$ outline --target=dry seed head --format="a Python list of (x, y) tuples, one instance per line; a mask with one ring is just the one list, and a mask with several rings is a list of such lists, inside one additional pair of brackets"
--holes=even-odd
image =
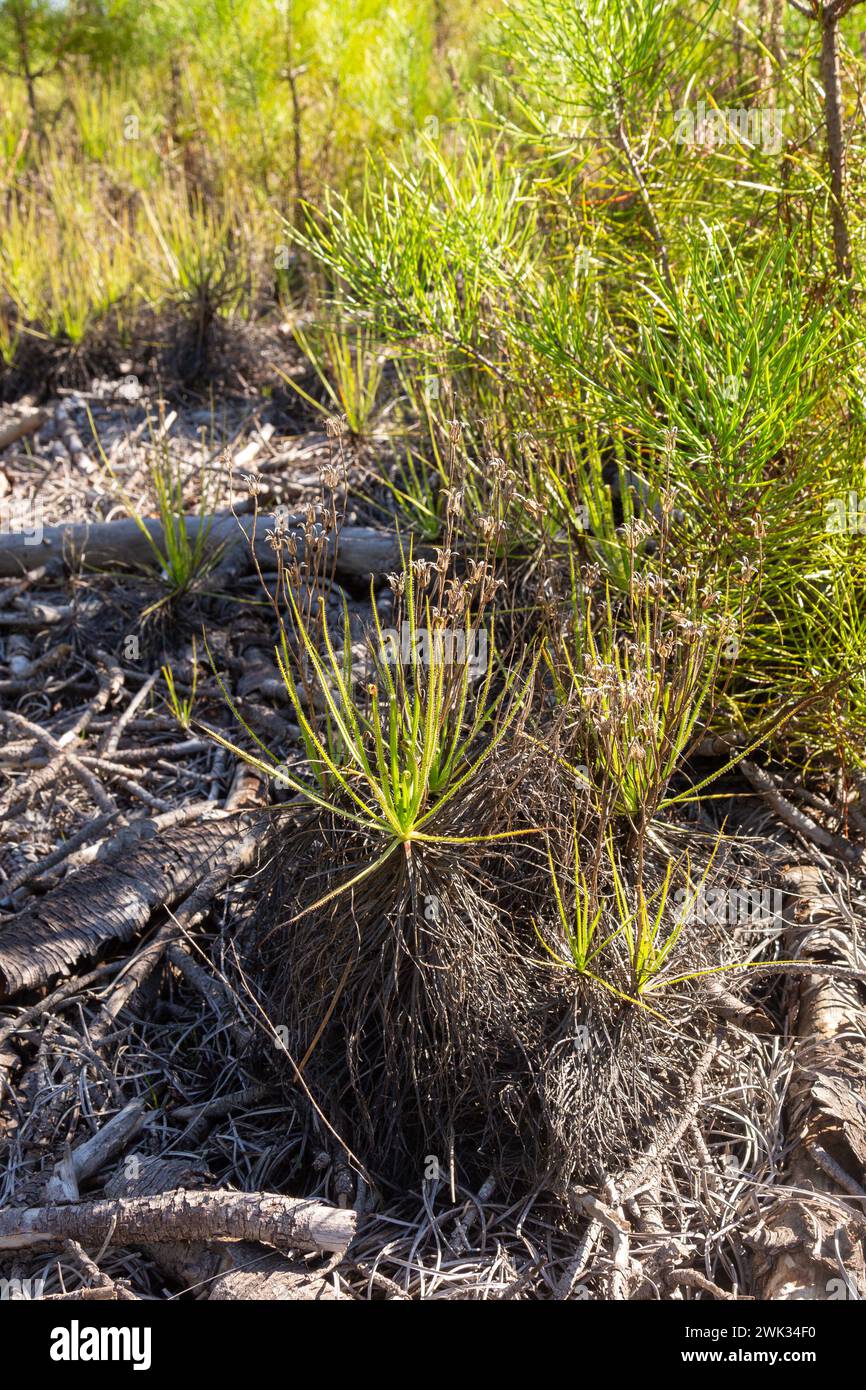
[(496, 593), (504, 584), (504, 580), (493, 576), (492, 571), (489, 571), (482, 586), (479, 598), (479, 602), (483, 606), (492, 601)]
[(448, 516), (458, 515), (462, 511), (465, 495), (463, 489), (459, 488), (443, 490), (446, 500), (446, 512)]
[(626, 542), (631, 549), (636, 548), (640, 541), (652, 535), (652, 529), (643, 518), (633, 518), (628, 524), (623, 527), (623, 535)]
[(470, 585), (475, 586), (481, 584), (485, 578), (487, 573), (487, 566), (481, 562), (474, 559), (467, 560), (468, 581)]
[(516, 499), (533, 520), (537, 519), (543, 515), (544, 508), (540, 502), (533, 498), (520, 495)]
[(504, 520), (498, 520), (491, 516), (486, 516), (479, 519), (479, 530), (483, 540), (487, 543), (503, 539), (507, 533), (507, 526)]
[(430, 581), (434, 568), (432, 564), (429, 560), (419, 559), (411, 562), (411, 570), (420, 589), (426, 588)]
[(453, 579), (448, 582), (447, 595), (447, 608), (451, 616), (459, 617), (466, 611), (469, 597), (472, 591), (472, 586), (465, 581), (458, 581)]

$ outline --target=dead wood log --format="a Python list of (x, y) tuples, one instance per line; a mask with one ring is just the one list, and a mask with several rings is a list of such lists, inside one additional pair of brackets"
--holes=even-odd
[(144, 1198), (115, 1199), (24, 1209), (0, 1208), (0, 1249), (22, 1249), (74, 1239), (83, 1244), (139, 1245), (164, 1242), (238, 1240), (258, 1242), (283, 1250), (308, 1250), (344, 1254), (356, 1232), (357, 1215), (353, 1210), (333, 1207), (321, 1201), (290, 1198), (279, 1194), (255, 1192), (177, 1190)]
[(32, 907), (20, 913), (0, 929), (0, 1000), (48, 982), (51, 978), (68, 972), (78, 960), (92, 956), (111, 940), (127, 941), (142, 931), (157, 908), (169, 906), (191, 893), (203, 877), (215, 885), (222, 871), (228, 876), (240, 862), (239, 853), (252, 849), (263, 839), (269, 822), (266, 813), (251, 811), (231, 814), (171, 830), (131, 847), (122, 862), (87, 864)]
[[(153, 566), (153, 550), (134, 519), (129, 518), (110, 522), (65, 524), (45, 528), (37, 544), (33, 536), (22, 533), (0, 533), (0, 577), (16, 577), (38, 566), (76, 564), (82, 557), (93, 569), (113, 564)], [(345, 575), (361, 578), (399, 569), (401, 565), (400, 547), (395, 533), (366, 527), (347, 526), (342, 529), (337, 547), (331, 542), (331, 559), (336, 549), (336, 569)], [(185, 518), (187, 534), (192, 543), (203, 526), (209, 523), (208, 544), (215, 549), (249, 546), (254, 524), (252, 517), (238, 517), (229, 512), (220, 512), (204, 520), (195, 514)], [(270, 528), (267, 516), (259, 516), (255, 529), (255, 548), (258, 561), (262, 568), (273, 569), (274, 553), (265, 535)], [(157, 545), (163, 546), (163, 531), (159, 519), (147, 518), (144, 523)]]
[(820, 871), (808, 864), (787, 870), (782, 884), (793, 898), (785, 913), (789, 924), (784, 947), (787, 953), (816, 960), (816, 972), (798, 980), (792, 1010), (797, 1050), (784, 1111), (793, 1148), (786, 1175), (791, 1189), (781, 1195), (745, 1240), (754, 1252), (756, 1285), (760, 1297), (772, 1300), (825, 1300), (866, 1296), (866, 1264), (864, 1260), (865, 1207), (850, 1204), (850, 1194), (863, 1191), (866, 1162), (866, 1091), (862, 1063), (864, 1016), (862, 988), (855, 977), (826, 975), (820, 966), (840, 962), (848, 968), (859, 963), (851, 938), (832, 924), (839, 911), (824, 891)]
[[(144, 1246), (146, 1253), (167, 1277), (182, 1288), (219, 1301), (237, 1300), (278, 1301), (308, 1299), (332, 1301), (339, 1297), (323, 1278), (264, 1245), (246, 1241), (206, 1244), (199, 1242), (176, 1243), (163, 1241)], [(113, 1197), (151, 1196), (200, 1183), (204, 1175), (202, 1168), (189, 1160), (146, 1157), (121, 1168), (106, 1185), (106, 1195)]]
[(0, 430), (0, 451), (22, 438), (35, 433), (47, 423), (49, 416), (47, 412), (40, 410), (12, 422)]

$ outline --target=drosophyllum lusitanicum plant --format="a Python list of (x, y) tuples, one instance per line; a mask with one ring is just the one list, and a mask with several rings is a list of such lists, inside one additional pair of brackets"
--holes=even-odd
[(461, 576), (452, 573), (457, 508), (449, 506), (443, 545), (428, 558), (407, 557), (403, 569), (387, 578), (393, 595), (393, 628), (383, 629), (375, 597), (371, 592), (371, 619), (362, 646), (363, 679), (359, 679), (357, 643), (353, 644), (349, 608), (344, 604), (339, 636), (330, 627), (325, 599), (332, 573), (322, 555), (339, 540), (336, 513), (321, 509), (331, 519), (319, 527), (308, 515), (297, 537), (284, 527), (271, 533), (278, 571), (270, 592), (278, 623), (277, 664), (301, 733), (305, 758), (291, 770), (260, 740), (231, 707), (260, 751), (253, 753), (214, 733), (214, 737), (302, 799), (371, 837), (378, 849), (362, 870), (323, 896), (316, 908), (370, 876), (400, 849), (408, 856), (423, 845), (470, 844), (526, 832), (479, 835), (449, 835), (446, 812), (493, 755), (530, 699), (538, 656), (506, 665), (496, 651), (493, 617), (494, 599), (501, 585), (492, 563), (498, 536), (495, 526), (481, 527), (487, 538), (478, 558), (469, 559)]

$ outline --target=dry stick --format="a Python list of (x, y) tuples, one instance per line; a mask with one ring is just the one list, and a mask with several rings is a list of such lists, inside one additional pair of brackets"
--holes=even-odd
[(180, 1121), (220, 1118), (234, 1109), (247, 1107), (257, 1104), (273, 1093), (275, 1088), (264, 1083), (257, 1084), (220, 1096), (202, 1104), (195, 1104), (178, 1107), (171, 1112), (171, 1118)]
[(646, 1186), (647, 1176), (661, 1164), (693, 1123), (701, 1104), (703, 1093), (703, 1084), (717, 1052), (725, 1027), (721, 1022), (700, 1058), (690, 1079), (690, 1094), (685, 1107), (678, 1120), (666, 1133), (656, 1134), (646, 1149), (618, 1179), (615, 1185), (619, 1206), (633, 1197)]
[[(111, 780), (131, 797), (141, 801), (152, 810), (159, 812), (166, 812), (172, 809), (171, 803), (146, 790), (135, 779), (142, 775), (139, 769), (107, 761), (97, 756), (86, 754), (77, 755), (77, 760), (89, 771), (102, 774)], [(36, 760), (29, 757), (24, 765), (29, 768), (36, 768), (43, 770), (47, 767), (57, 767), (56, 759)]]
[(667, 1272), (664, 1280), (669, 1284), (683, 1286), (711, 1294), (716, 1299), (727, 1301), (754, 1301), (753, 1296), (739, 1294), (722, 1288), (698, 1270), (690, 1269), (680, 1269)]
[(247, 1111), (260, 1103), (273, 1093), (274, 1088), (264, 1084), (256, 1084), (218, 1097), (202, 1105), (192, 1105), (179, 1108), (172, 1113), (172, 1118), (182, 1121), (190, 1121), (177, 1141), (177, 1147), (188, 1150), (199, 1144), (207, 1129), (210, 1121), (221, 1118), (233, 1110)]
[(603, 1202), (597, 1195), (585, 1190), (581, 1191), (573, 1188), (570, 1198), (573, 1207), (587, 1213), (591, 1219), (591, 1227), (595, 1226), (597, 1230), (607, 1229), (611, 1233), (613, 1241), (613, 1265), (612, 1298), (616, 1301), (622, 1301), (627, 1298), (629, 1257), (628, 1225), (623, 1217)]
[[(694, 1122), (702, 1100), (704, 1080), (715, 1057), (724, 1028), (720, 1023), (713, 1038), (704, 1050), (690, 1079), (690, 1094), (686, 1105), (678, 1120), (666, 1133), (656, 1134), (645, 1150), (616, 1182), (608, 1184), (612, 1194), (612, 1203), (621, 1208), (647, 1185), (647, 1180), (657, 1174), (664, 1160)], [(595, 1194), (575, 1186), (569, 1196), (575, 1208), (585, 1211), (591, 1219), (578, 1253), (565, 1272), (557, 1288), (556, 1298), (567, 1297), (584, 1266), (587, 1250), (605, 1227), (612, 1232), (614, 1243), (614, 1297), (623, 1298), (627, 1292), (628, 1254), (628, 1236), (621, 1217)]]
[[(110, 1280), (106, 1285), (84, 1286), (69, 1292), (44, 1295), (42, 1301), (46, 1302), (85, 1301), (115, 1301), (122, 1296)], [(134, 1297), (134, 1295), (124, 1295), (128, 1297)]]
[(55, 1171), (47, 1184), (45, 1196), (50, 1201), (78, 1201), (81, 1184), (101, 1169), (113, 1156), (122, 1151), (144, 1126), (146, 1114), (145, 1101), (140, 1098), (130, 1102), (95, 1133), (76, 1147), (55, 1166)]
[(6, 882), (0, 886), (1, 902), (7, 901), (19, 889), (35, 877), (54, 868), (81, 846), (102, 836), (102, 832), (117, 819), (117, 812), (109, 812), (89, 821), (59, 847), (33, 864), (28, 865)]
[(573, 1258), (568, 1264), (555, 1289), (554, 1298), (558, 1300), (569, 1299), (578, 1280), (586, 1267), (593, 1249), (602, 1231), (602, 1222), (592, 1217)]
[(859, 862), (863, 857), (862, 851), (832, 835), (805, 813), (786, 799), (772, 775), (747, 759), (743, 759), (739, 764), (748, 780), (754, 788), (762, 793), (773, 808), (784, 822), (820, 848), (829, 850), (852, 862)]
[[(106, 669), (98, 672), (99, 689), (70, 727), (57, 740), (40, 726), (30, 724), (19, 715), (6, 711), (6, 719), (19, 725), (34, 738), (56, 754), (62, 753), (62, 757), (54, 757), (35, 777), (28, 779), (24, 786), (10, 789), (0, 800), (0, 818), (21, 804), (21, 797), (29, 798), (51, 782), (55, 772), (66, 758), (81, 780), (81, 774), (75, 766), (77, 758), (66, 750), (89, 725), (92, 719), (104, 709), (112, 697), (118, 693), (124, 682), (124, 675), (112, 657), (101, 652), (96, 652)], [(113, 800), (107, 796), (94, 777), (84, 782), (102, 809), (117, 811)]]
[(0, 451), (24, 437), (35, 433), (47, 423), (49, 416), (46, 411), (38, 411), (16, 421), (0, 430)]
[(107, 794), (99, 781), (72, 752), (44, 730), (18, 714), (6, 710), (4, 716), (6, 720), (29, 734), (57, 755), (47, 763), (45, 767), (30, 780), (24, 788), (15, 789), (17, 794), (0, 811), (0, 818), (9, 814), (19, 803), (21, 796), (28, 797), (49, 783), (63, 764), (67, 764), (104, 812), (117, 816), (120, 812), (113, 798)]
[[(149, 792), (138, 783), (125, 776), (117, 774), (113, 769), (107, 768), (106, 773), (110, 776), (117, 787), (131, 797), (140, 801), (150, 809), (159, 812), (168, 812), (171, 808), (171, 803)], [(101, 767), (99, 760), (85, 759), (85, 763)]]
[(207, 810), (215, 820), (221, 817), (213, 816), (213, 804), (203, 801), (196, 801), (150, 816), (132, 819), (110, 842), (102, 840), (88, 845), (75, 855), (74, 869), (77, 869), (99, 857), (106, 865), (115, 863), (125, 855), (131, 845), (137, 844), (146, 838), (151, 838), (164, 831), (186, 824), (199, 818)]
[(65, 1242), (65, 1247), (91, 1281), (91, 1285), (70, 1292), (47, 1296), (47, 1300), (55, 1301), (79, 1299), (116, 1299), (124, 1301), (140, 1301), (136, 1295), (104, 1273), (76, 1241), (70, 1239)]
[[(104, 758), (96, 754), (82, 751), (76, 754), (80, 761), (92, 770), (135, 778), (148, 774), (140, 768)], [(13, 753), (11, 759), (7, 750), (5, 754), (0, 754), (0, 764), (6, 768), (13, 767), (30, 770), (43, 769), (51, 759), (47, 753), (33, 750), (17, 756)]]
[(712, 1008), (718, 1016), (749, 1032), (767, 1034), (775, 1033), (775, 1025), (767, 1013), (758, 1006), (749, 1004), (726, 989), (724, 983), (715, 975), (705, 977), (704, 986), (712, 1002)]
[(0, 610), (4, 609), (29, 588), (40, 581), (45, 577), (46, 571), (43, 567), (32, 571), (21, 580), (0, 591)]
[(154, 672), (142, 685), (113, 725), (103, 735), (98, 745), (97, 750), (100, 756), (110, 758), (116, 751), (125, 728), (150, 693), (159, 677), (159, 672)]
[(163, 743), (135, 749), (124, 748), (120, 754), (127, 764), (144, 764), (164, 758), (175, 757), (184, 757), (188, 755), (212, 750), (213, 746), (211, 740), (189, 739), (175, 743)]
[(82, 976), (66, 981), (44, 999), (20, 1012), (16, 1018), (0, 1024), (0, 1045), (33, 1022), (47, 1015), (106, 976), (115, 973), (121, 969), (121, 962), (109, 962)]
[[(168, 947), (167, 954), (170, 961), (180, 972), (184, 978), (201, 996), (210, 1006), (219, 1018), (226, 1007), (232, 1013), (235, 1006), (232, 994), (220, 978), (210, 973), (198, 964), (182, 941), (175, 941)], [(241, 1051), (246, 1051), (252, 1039), (252, 1033), (238, 1021), (232, 1024), (230, 1029)]]
[(86, 449), (69, 412), (68, 406), (61, 404), (56, 413), (57, 431), (72, 463), (88, 473), (94, 472), (96, 468)]
[(822, 1170), (830, 1177), (853, 1196), (862, 1201), (866, 1201), (866, 1190), (850, 1176), (844, 1168), (816, 1141), (806, 1141), (805, 1146), (807, 1151)]
[(336, 1208), (316, 1200), (295, 1199), (276, 1194), (181, 1190), (139, 1199), (108, 1199), (91, 1202), (28, 1209), (0, 1208), (0, 1249), (16, 1250), (72, 1238), (91, 1245), (104, 1242), (117, 1245), (195, 1241), (240, 1240), (259, 1242), (284, 1250), (300, 1249), (344, 1254), (356, 1232), (358, 1217), (350, 1208)]

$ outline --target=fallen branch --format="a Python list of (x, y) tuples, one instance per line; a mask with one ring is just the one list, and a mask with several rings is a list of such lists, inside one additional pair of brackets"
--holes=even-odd
[(739, 765), (752, 786), (763, 795), (782, 820), (806, 839), (821, 848), (830, 851), (851, 862), (862, 862), (864, 852), (855, 846), (832, 835), (809, 816), (791, 803), (783, 794), (773, 776), (747, 759), (742, 759)]
[(24, 437), (34, 434), (46, 424), (49, 418), (48, 413), (40, 410), (19, 419), (4, 427), (0, 432), (0, 451)]
[[(152, 1259), (166, 1278), (184, 1290), (217, 1300), (234, 1299), (276, 1301), (319, 1298), (330, 1301), (338, 1297), (329, 1283), (300, 1263), (291, 1262), (268, 1246), (245, 1241), (204, 1243), (192, 1241), (174, 1242), (164, 1240), (143, 1246), (145, 1255)], [(116, 1198), (143, 1198), (199, 1186), (203, 1175), (202, 1165), (193, 1160), (142, 1157), (135, 1165), (123, 1165), (106, 1184), (105, 1196)]]
[[(114, 564), (153, 567), (154, 551), (136, 521), (130, 518), (107, 522), (66, 524), (44, 528), (38, 542), (33, 534), (0, 532), (0, 577), (16, 577), (31, 569), (52, 563), (58, 567), (77, 564), (82, 557), (92, 569)], [(339, 572), (359, 578), (396, 570), (402, 565), (397, 534), (365, 527), (347, 526), (341, 530), (337, 544), (329, 540), (329, 554)], [(227, 511), (203, 518), (194, 514), (185, 518), (187, 535), (192, 546), (201, 528), (207, 527), (207, 547), (228, 549), (250, 544), (254, 523), (253, 517), (239, 517)], [(255, 547), (257, 560), (263, 569), (274, 569), (274, 553), (267, 540), (268, 518), (260, 516), (255, 524)], [(164, 548), (163, 528), (159, 519), (149, 518), (143, 522), (157, 546)]]
[(236, 1240), (260, 1242), (282, 1250), (308, 1250), (344, 1253), (355, 1234), (358, 1217), (353, 1210), (332, 1207), (320, 1201), (289, 1198), (278, 1194), (180, 1190), (154, 1196), (129, 1199), (105, 1199), (93, 1202), (24, 1209), (0, 1208), (0, 1250), (17, 1250), (74, 1239), (85, 1245), (133, 1245), (162, 1242)]
[(146, 1116), (144, 1099), (137, 1099), (130, 1102), (95, 1133), (73, 1149), (56, 1165), (55, 1170), (46, 1187), (45, 1197), (52, 1202), (74, 1202), (78, 1200), (80, 1185), (101, 1169), (110, 1158), (122, 1151), (144, 1126)]

